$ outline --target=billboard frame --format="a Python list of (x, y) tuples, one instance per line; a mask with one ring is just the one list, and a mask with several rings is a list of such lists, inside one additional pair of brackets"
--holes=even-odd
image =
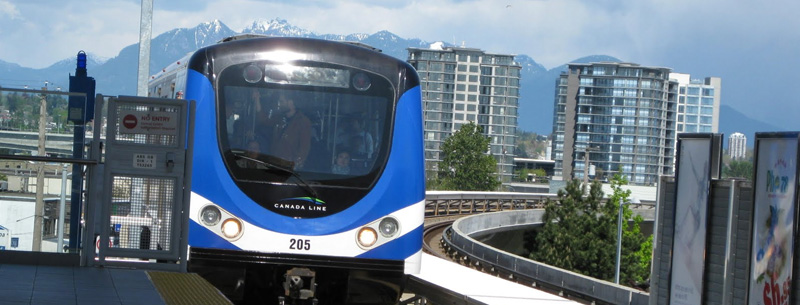
[[(790, 235), (792, 243), (791, 250), (787, 252), (793, 256), (787, 260), (791, 265), (788, 267), (790, 284), (787, 288), (784, 284), (770, 287), (781, 287), (777, 295), (770, 291), (770, 300), (777, 296), (779, 300), (770, 303), (774, 305), (783, 304), (793, 304), (798, 301), (797, 285), (796, 281), (790, 281), (797, 266), (797, 245), (795, 241), (798, 231), (798, 221), (800, 217), (798, 213), (798, 178), (800, 171), (798, 164), (800, 160), (800, 132), (757, 132), (755, 136), (755, 141), (753, 163), (753, 209), (751, 221), (749, 261), (747, 267), (748, 278), (745, 303), (750, 304), (763, 304), (757, 301), (751, 302), (753, 298), (766, 297), (766, 285), (760, 293), (754, 295), (754, 289), (758, 289), (754, 284), (761, 286), (758, 282), (758, 278), (755, 274), (754, 265), (756, 265), (757, 251), (758, 236), (759, 204), (764, 202), (760, 195), (762, 190), (767, 184), (759, 178), (761, 158), (765, 157), (764, 161), (769, 161), (765, 155), (767, 151), (762, 152), (768, 140), (787, 140), (786, 148), (793, 148), (795, 153), (781, 155), (785, 157), (794, 157), (793, 168), (789, 167), (785, 172), (794, 174), (793, 181), (787, 178), (786, 187), (792, 187), (791, 200), (789, 201), (792, 206), (793, 216)], [(780, 294), (784, 292), (789, 293), (788, 298)], [(768, 200), (771, 207), (773, 200)]]
[[(698, 304), (703, 302), (706, 277), (706, 258), (708, 231), (710, 220), (710, 209), (711, 179), (718, 179), (721, 148), (719, 140), (721, 136), (711, 133), (683, 133), (678, 135), (676, 154), (675, 185), (675, 199), (672, 203), (674, 208), (673, 219), (673, 236), (671, 246), (669, 282), (669, 293), (667, 297), (667, 304)], [(696, 245), (702, 245), (702, 251), (689, 247), (682, 252), (676, 250), (677, 239), (681, 239), (678, 232), (679, 203), (687, 200), (681, 193), (686, 194), (686, 187), (701, 185), (692, 196), (704, 201), (697, 211), (702, 213), (696, 228), (702, 228), (702, 242), (691, 242)], [(675, 262), (676, 256), (689, 257), (693, 253), (702, 253), (702, 258), (693, 264), (700, 264), (701, 268), (697, 270), (690, 268), (686, 271), (700, 271), (699, 282), (693, 287), (696, 291), (685, 291), (687, 298), (693, 297), (684, 301), (678, 301), (673, 297), (676, 292), (675, 286), (676, 280), (676, 266)], [(690, 181), (681, 179), (681, 173), (687, 173), (687, 168), (693, 167), (694, 162), (683, 164), (689, 160), (681, 158), (683, 149), (690, 149), (683, 145), (689, 141), (697, 141), (702, 140), (701, 147), (707, 147), (708, 151), (705, 159), (698, 161), (707, 165), (703, 170), (704, 177), (697, 177), (697, 171), (695, 175), (696, 180)], [(694, 276), (681, 273), (684, 278)]]

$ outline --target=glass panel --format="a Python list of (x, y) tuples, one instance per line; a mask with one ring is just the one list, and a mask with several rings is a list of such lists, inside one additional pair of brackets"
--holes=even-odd
[[(3, 171), (5, 178), (0, 184), (0, 191), (13, 193), (13, 196), (3, 196), (0, 200), (0, 243), (0, 251), (5, 250), (47, 252), (63, 252), (64, 246), (68, 245), (70, 222), (72, 171), (72, 166), (65, 163), (35, 162), (16, 160), (0, 160), (0, 167)], [(59, 219), (63, 212), (64, 227), (59, 225)], [(41, 200), (36, 200), (36, 194), (40, 190), (42, 194)], [(58, 236), (61, 236), (62, 250), (58, 248)], [(62, 192), (65, 198), (63, 209), (60, 199)], [(41, 181), (36, 180), (41, 172)]]
[[(9, 89), (0, 89), (0, 155), (52, 157), (57, 158), (73, 158), (73, 143), (77, 140), (85, 143), (86, 133), (91, 132), (92, 124), (80, 125), (76, 135), (75, 122), (69, 118), (81, 119), (85, 117), (85, 110), (86, 100), (85, 96), (75, 96), (61, 91)], [(75, 106), (81, 107), (68, 108), (70, 99)], [(39, 142), (40, 137), (43, 141)]]
[[(336, 75), (351, 75), (352, 87), (342, 88), (338, 83), (318, 82), (324, 86), (274, 84), (261, 82), (253, 83), (242, 82), (241, 72), (249, 63), (226, 68), (220, 75), (219, 114), (222, 152), (226, 154), (227, 165), (234, 177), (238, 180), (283, 182), (287, 177), (267, 173), (264, 169), (267, 165), (251, 161), (254, 159), (296, 171), (305, 180), (331, 185), (341, 185), (365, 187), (372, 183), (382, 159), (386, 157), (390, 130), (391, 101), (394, 94), (387, 80), (372, 74), (335, 68), (326, 68), (335, 71), (344, 71)], [(440, 103), (427, 102), (426, 109), (433, 110), (439, 109)]]

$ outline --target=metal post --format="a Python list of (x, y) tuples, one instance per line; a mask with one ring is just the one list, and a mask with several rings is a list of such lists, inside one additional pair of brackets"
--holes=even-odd
[[(69, 253), (77, 253), (80, 246), (79, 242), (81, 234), (81, 220), (83, 180), (83, 166), (75, 162), (72, 167), (72, 181), (71, 190), (70, 213), (70, 228)], [(73, 158), (78, 159), (83, 159), (83, 153), (85, 142), (85, 128), (83, 124), (74, 124)], [(94, 132), (99, 134), (99, 131)]]
[(63, 246), (64, 224), (65, 220), (66, 208), (66, 198), (67, 176), (67, 164), (64, 164), (62, 168), (62, 178), (61, 191), (59, 211), (57, 231), (57, 252), (61, 253), (64, 251)]
[(137, 83), (137, 96), (147, 97), (147, 83), (149, 75), (150, 52), (152, 29), (152, 18), (153, 0), (142, 0), (141, 3), (140, 31), (139, 50), (138, 76)]
[(622, 233), (622, 223), (623, 213), (622, 208), (623, 204), (623, 200), (620, 196), (619, 203), (618, 225), (617, 240), (616, 256), (615, 275), (615, 283), (619, 285), (620, 269), (621, 255)]

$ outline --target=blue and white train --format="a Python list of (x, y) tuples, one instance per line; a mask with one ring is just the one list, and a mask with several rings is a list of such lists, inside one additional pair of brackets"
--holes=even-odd
[(237, 304), (367, 304), (396, 303), (408, 274), (418, 273), (420, 267), (425, 193), (421, 94), (417, 72), (409, 64), (362, 45), (313, 39), (246, 36), (231, 38), (197, 51), (152, 77), (149, 90), (151, 96), (193, 99), (197, 101), (189, 239), (189, 270), (205, 277)]

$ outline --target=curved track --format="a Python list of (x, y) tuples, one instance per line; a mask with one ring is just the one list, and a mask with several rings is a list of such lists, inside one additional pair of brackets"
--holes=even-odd
[(454, 220), (448, 220), (434, 223), (425, 226), (423, 233), (423, 251), (430, 254), (438, 257), (444, 259), (450, 260), (442, 246), (442, 235), (445, 229), (451, 226)]

